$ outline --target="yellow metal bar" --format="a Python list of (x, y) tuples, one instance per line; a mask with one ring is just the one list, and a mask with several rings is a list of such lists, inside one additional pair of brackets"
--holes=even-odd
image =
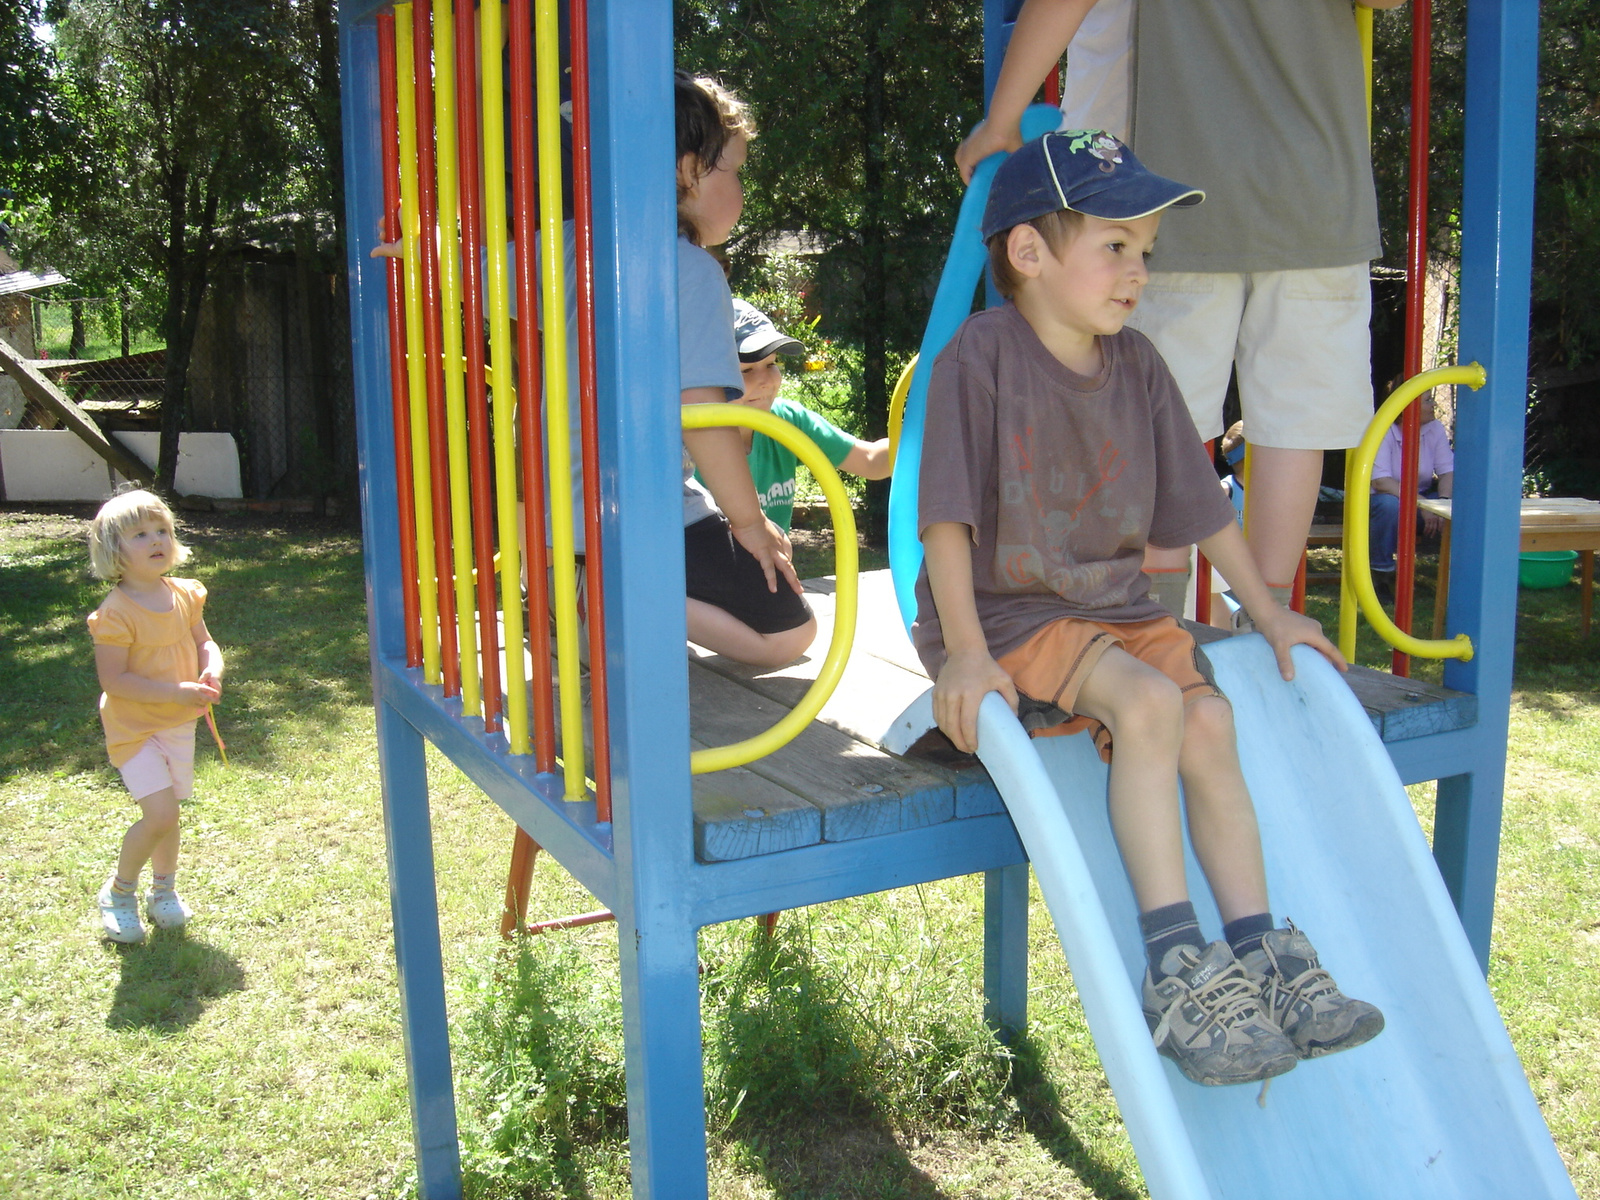
[(516, 402), (513, 371), (506, 187), (501, 0), (482, 0), (479, 12), (481, 74), (482, 146), (487, 308), (489, 319), (497, 525), (499, 536), (500, 595), (505, 647), (506, 728), (512, 754), (530, 753), (529, 704), (525, 670), (523, 609), (521, 599), (522, 561), (516, 493), (518, 474), (515, 432)]
[[(1346, 534), (1346, 544), (1341, 548), (1340, 577), (1340, 602), (1338, 624), (1338, 646), (1347, 661), (1354, 663), (1357, 637), (1357, 606), (1351, 570), (1351, 556), (1348, 551), (1348, 538)], [(1350, 503), (1350, 497), (1355, 494), (1351, 489), (1351, 481), (1353, 477), (1354, 454), (1346, 454), (1344, 481), (1346, 513)]]
[(421, 292), (421, 229), (418, 166), (417, 117), (415, 101), (416, 71), (413, 44), (413, 4), (403, 3), (394, 5), (395, 24), (404, 295), (407, 348), (412, 485), (419, 579), (419, 610), (424, 679), (431, 684), (441, 683), (441, 651), (433, 538), (430, 455), (427, 433), (426, 373)]
[(833, 521), (835, 538), (836, 605), (832, 640), (815, 682), (794, 708), (764, 733), (737, 743), (691, 752), (691, 774), (702, 774), (742, 765), (775, 751), (801, 733), (822, 708), (840, 680), (853, 643), (857, 610), (858, 580), (857, 533), (849, 500), (836, 470), (812, 440), (789, 423), (764, 411), (728, 404), (697, 404), (682, 408), (682, 424), (687, 430), (744, 424), (786, 446), (806, 465), (822, 488)]
[(1372, 123), (1373, 85), (1373, 9), (1358, 3), (1355, 8), (1355, 17), (1363, 62), (1367, 123), (1370, 142)]
[(1417, 639), (1397, 628), (1379, 603), (1372, 583), (1370, 565), (1370, 506), (1368, 502), (1374, 458), (1391, 425), (1418, 395), (1435, 387), (1464, 384), (1476, 390), (1486, 383), (1485, 370), (1476, 362), (1467, 365), (1437, 368), (1420, 373), (1403, 382), (1378, 409), (1360, 443), (1352, 453), (1345, 504), (1345, 586), (1352, 589), (1361, 610), (1376, 632), (1391, 646), (1414, 657), (1471, 659), (1474, 652), (1470, 637), (1461, 633), (1452, 639), (1434, 640)]
[(574, 416), (568, 406), (567, 313), (560, 163), (559, 26), (556, 0), (536, 0), (534, 15), (536, 102), (535, 124), (539, 169), (540, 266), (543, 303), (544, 395), (546, 408), (553, 579), (552, 597), (556, 628), (565, 796), (568, 801), (584, 799), (585, 757), (579, 654), (579, 636), (570, 429)]
[[(458, 163), (454, 26), (450, 0), (433, 0), (434, 54), (434, 105), (436, 121), (436, 170), (439, 237), (439, 283), (442, 335), (441, 345), (445, 394), (448, 467), (454, 559), (454, 576), (463, 714), (477, 716), (482, 714), (475, 613), (475, 603), (462, 318)], [(474, 329), (467, 336), (482, 336)]]
[(902, 371), (891, 395), (888, 417), (889, 461), (892, 468), (897, 452), (903, 423), (905, 403), (909, 393), (915, 370), (920, 356), (914, 355)]

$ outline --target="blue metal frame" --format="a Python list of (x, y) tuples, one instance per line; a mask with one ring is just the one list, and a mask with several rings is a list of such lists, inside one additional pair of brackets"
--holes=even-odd
[[(566, 805), (558, 777), (540, 774), (405, 667), (383, 269), (355, 238), (349, 252), (366, 578), (379, 752), (408, 1075), (421, 1194), (430, 1200), (461, 1195), (423, 746), (431, 740), (617, 914), (622, 968), (631, 1150), (635, 1196), (705, 1195), (706, 1173), (696, 942), (702, 924), (982, 870), (986, 873), (986, 1014), (996, 1025), (1019, 1030), (1025, 1017), (1027, 865), (1007, 817), (978, 817), (876, 839), (819, 845), (750, 860), (702, 865), (693, 859), (684, 609), (661, 599), (682, 594), (677, 465), (678, 405), (663, 400), (677, 392), (670, 5), (593, 0), (590, 22), (595, 158), (596, 275), (600, 438), (603, 523), (612, 701), (613, 827), (597, 824), (592, 804)], [(1531, 224), (1537, 9), (1525, 0), (1472, 0), (1469, 16), (1466, 207), (1464, 212), (1461, 356), (1485, 363), (1490, 386), (1461, 406), (1457, 451), (1463, 476), (1488, 480), (1483, 490), (1463, 489), (1457, 509), (1450, 629), (1472, 633), (1479, 657), (1447, 668), (1447, 683), (1479, 695), (1477, 728), (1395, 744), (1391, 752), (1408, 782), (1451, 774), (1441, 781), (1435, 850), (1479, 959), (1488, 960), (1515, 613), (1514, 573), (1488, 569), (1516, 554)], [(377, 110), (376, 0), (349, 0), (340, 7), (348, 229), (367, 230), (382, 205)], [(998, 61), (1014, 0), (985, 0), (990, 86)]]

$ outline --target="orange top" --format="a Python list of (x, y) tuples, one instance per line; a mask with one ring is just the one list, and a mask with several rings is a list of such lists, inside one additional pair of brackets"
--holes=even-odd
[[(158, 682), (198, 682), (199, 655), (192, 628), (202, 621), (206, 590), (197, 580), (166, 578), (174, 606), (167, 612), (154, 612), (135, 601), (120, 588), (113, 588), (103, 604), (86, 618), (94, 643), (128, 647), (128, 671)], [(102, 693), (99, 708), (111, 763), (119, 768), (135, 755), (152, 734), (197, 720), (206, 709), (179, 703), (137, 701)]]

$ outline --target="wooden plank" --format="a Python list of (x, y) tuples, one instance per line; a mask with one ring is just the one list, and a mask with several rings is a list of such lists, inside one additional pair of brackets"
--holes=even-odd
[(148, 486), (154, 482), (154, 474), (145, 464), (120, 445), (109, 439), (86, 413), (68, 396), (31, 366), (16, 350), (0, 339), (0, 367), (17, 382), (27, 397), (44, 405), (57, 416), (65, 427), (76, 435), (100, 457), (127, 478)]
[(1368, 713), (1383, 741), (1390, 742), (1468, 727), (1477, 720), (1477, 697), (1422, 681), (1402, 678), (1368, 668), (1353, 665), (1345, 675), (1346, 682)]
[(792, 849), (822, 841), (822, 810), (802, 797), (746, 768), (735, 768), (693, 778), (694, 841), (696, 858), (705, 862), (733, 860)]
[[(732, 769), (694, 777), (691, 782), (695, 854), (700, 861), (725, 861), (797, 848), (822, 842), (822, 811), (817, 805), (770, 780), (745, 768)], [(585, 716), (584, 737), (586, 755), (591, 771), (594, 752), (588, 675), (581, 678)], [(559, 680), (555, 680), (554, 689), (558, 741), (560, 734)], [(533, 669), (532, 655), (524, 648), (524, 678), (531, 678)], [(692, 750), (711, 744), (691, 738)], [(500, 632), (504, 638), (503, 617)]]
[[(853, 737), (881, 747), (891, 721), (931, 685), (919, 665), (914, 672), (903, 665), (905, 658), (916, 661), (896, 611), (893, 629), (877, 632), (859, 622), (854, 649), (839, 684), (816, 719)], [(703, 666), (789, 708), (798, 703), (816, 676), (832, 631), (833, 593), (813, 588), (817, 584), (831, 585), (831, 579), (805, 582), (820, 631), (813, 652), (781, 669), (764, 671), (690, 647)], [(908, 756), (945, 778), (954, 793), (954, 815), (958, 818), (993, 814), (1005, 808), (986, 770), (976, 757), (959, 753), (937, 730), (908, 751)], [(874, 596), (891, 604), (893, 598), (872, 584), (887, 576), (887, 571), (861, 577)], [(892, 658), (878, 657), (877, 649), (891, 648)], [(901, 645), (899, 652), (892, 648), (895, 638)]]
[[(823, 840), (836, 842), (952, 820), (954, 813), (954, 790), (947, 778), (852, 738), (831, 727), (814, 722), (793, 741), (749, 766), (752, 771), (807, 798), (822, 811)], [(695, 738), (711, 744), (728, 744), (756, 735), (780, 719), (785, 707), (695, 663), (690, 666), (691, 719)]]

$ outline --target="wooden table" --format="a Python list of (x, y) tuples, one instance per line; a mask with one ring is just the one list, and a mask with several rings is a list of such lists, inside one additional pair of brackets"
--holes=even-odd
[[(1575, 498), (1530, 498), (1521, 500), (1520, 552), (1574, 550), (1579, 551), (1581, 568), (1581, 629), (1584, 636), (1590, 634), (1595, 550), (1600, 547), (1600, 501)], [(1417, 510), (1437, 515), (1443, 519), (1432, 636), (1440, 638), (1444, 630), (1450, 564), (1452, 500), (1419, 498)]]

